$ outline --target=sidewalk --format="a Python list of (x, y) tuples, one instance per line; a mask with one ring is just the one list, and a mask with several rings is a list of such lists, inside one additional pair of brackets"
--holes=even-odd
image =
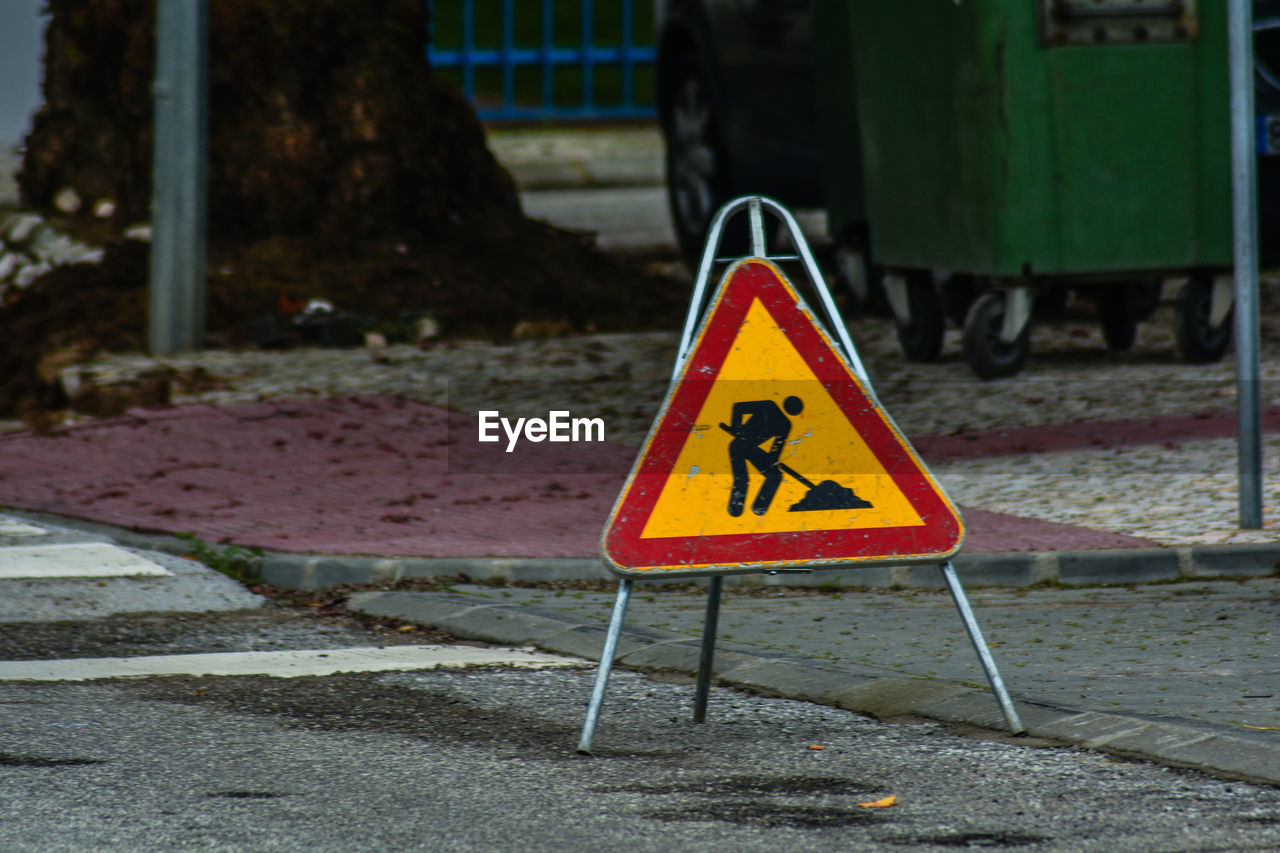
[[(609, 578), (598, 557), (598, 537), (636, 452), (618, 444), (537, 445), (534, 451), (506, 455), (499, 446), (476, 443), (475, 417), (429, 404), (386, 396), (365, 395), (133, 410), (124, 416), (86, 423), (57, 436), (0, 435), (0, 505), (161, 534), (193, 533), (206, 541), (267, 549), (262, 576), (275, 585), (301, 587), (382, 582), (416, 576), (465, 574), (473, 579), (584, 580)], [(1135, 583), (1203, 577), (1272, 575), (1280, 555), (1280, 543), (1164, 547), (1149, 538), (962, 504), (969, 532), (956, 566), (967, 585)], [(1162, 449), (1223, 433), (1226, 418), (1168, 418), (1051, 426), (914, 438), (927, 462), (945, 471), (948, 460), (1000, 459), (1014, 466), (1068, 455), (1067, 449), (1104, 442), (1108, 450), (1158, 441)], [(888, 566), (785, 577), (786, 584), (937, 587), (930, 569)], [(1050, 474), (1039, 480), (1041, 490), (1059, 488)], [(1266, 425), (1280, 430), (1280, 411), (1272, 411)]]
[[(1140, 588), (973, 592), (970, 597), (978, 620), (1030, 737), (1280, 785), (1280, 663), (1274, 619), (1280, 580), (1269, 578), (1238, 583), (1186, 583)], [(995, 731), (1008, 729), (948, 596), (941, 592), (859, 591), (841, 595), (741, 594), (730, 590), (722, 601), (715, 684), (839, 707), (880, 718), (925, 718)], [(452, 593), (364, 592), (351, 597), (348, 608), (435, 627), (465, 638), (537, 647), (598, 660), (613, 598), (612, 594), (457, 585)], [(638, 584), (617, 649), (620, 666), (692, 679), (697, 671), (705, 594)], [(596, 743), (608, 743), (610, 722), (629, 710), (606, 699)], [(714, 693), (707, 714), (716, 714)]]
[(656, 123), (570, 130), (489, 128), (488, 147), (510, 172), (518, 185), (524, 191), (555, 190), (589, 187), (655, 186), (662, 183), (664, 164), (663, 142)]

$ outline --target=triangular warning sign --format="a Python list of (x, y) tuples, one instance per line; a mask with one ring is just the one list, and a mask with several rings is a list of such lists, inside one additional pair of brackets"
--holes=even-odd
[(759, 258), (740, 261), (727, 271), (677, 381), (673, 385), (610, 516), (602, 541), (602, 554), (615, 573), (626, 576), (729, 573), (806, 565), (823, 566), (944, 559), (958, 551), (965, 531), (960, 516), (907, 441), (871, 396), (776, 266)]

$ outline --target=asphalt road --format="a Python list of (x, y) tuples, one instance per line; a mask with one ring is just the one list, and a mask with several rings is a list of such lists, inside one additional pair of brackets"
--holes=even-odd
[[(584, 670), (438, 672), (346, 675), (303, 679), (242, 678), (148, 679), (69, 684), (0, 684), (0, 767), (6, 795), (0, 803), (0, 846), (7, 850), (420, 850), (481, 851), (922, 850), (981, 849), (1089, 851), (1262, 850), (1280, 847), (1280, 792), (1067, 749), (970, 738), (932, 725), (881, 724), (826, 707), (715, 690), (715, 718), (702, 726), (689, 722), (688, 688), (618, 672), (610, 691), (615, 713), (600, 727), (601, 748), (589, 758), (572, 750), (591, 676)], [(861, 806), (893, 796), (887, 809)], [(234, 633), (234, 616), (221, 626)]]
[[(1142, 850), (1275, 849), (1280, 843), (1280, 793), (1067, 748), (1042, 748), (962, 736), (933, 725), (886, 725), (810, 704), (717, 691), (715, 720), (691, 725), (687, 686), (657, 683), (621, 671), (610, 689), (617, 712), (602, 727), (602, 748), (589, 758), (572, 752), (591, 673), (587, 670), (426, 672), (303, 679), (144, 679), (85, 684), (0, 685), (0, 766), (6, 796), (0, 802), (0, 848), (16, 850), (170, 850), (174, 849), (313, 850), (896, 850), (909, 849)], [(860, 806), (896, 797), (888, 808)]]
[[(527, 190), (521, 193), (522, 206), (528, 216), (544, 220), (565, 228), (596, 233), (596, 244), (610, 250), (675, 251), (675, 239), (670, 220), (664, 187), (659, 186), (622, 186), (618, 187), (591, 187)], [(825, 212), (820, 211), (796, 211), (796, 217), (808, 240), (816, 245), (827, 240)]]
[[(507, 667), (346, 673), (301, 677), (181, 675), (42, 682), (5, 679), (6, 662), (131, 658), (367, 649), (373, 653), (448, 639), (394, 620), (357, 619), (323, 598), (286, 605), (265, 599), (193, 561), (129, 550), (140, 561), (160, 560), (170, 575), (0, 579), (6, 610), (0, 634), (0, 850), (417, 850), (472, 851), (930, 850), (1131, 851), (1263, 850), (1280, 848), (1280, 789), (1224, 780), (1031, 739), (961, 731), (919, 721), (877, 722), (839, 709), (715, 688), (708, 723), (691, 722), (691, 687), (678, 677), (659, 682), (624, 670), (615, 672), (591, 757), (575, 752), (595, 669), (591, 660), (532, 670)], [(39, 540), (60, 544), (94, 536), (60, 528)], [(13, 565), (13, 541), (32, 542), (16, 534), (0, 543), (0, 564)]]
[(658, 186), (552, 189), (522, 192), (521, 199), (526, 215), (570, 229), (596, 232), (598, 244), (607, 249), (646, 249), (675, 247), (675, 238), (670, 223), (664, 189)]

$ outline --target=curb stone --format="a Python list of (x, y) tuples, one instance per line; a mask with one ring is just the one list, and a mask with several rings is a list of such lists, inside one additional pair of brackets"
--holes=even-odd
[[(909, 715), (997, 731), (1005, 729), (1004, 717), (991, 691), (944, 681), (887, 675), (869, 670), (725, 643), (718, 645), (713, 671), (716, 684), (761, 694), (824, 704), (882, 719)], [(1280, 784), (1280, 741), (1252, 732), (1174, 718), (1094, 712), (1014, 700), (1028, 735), (1102, 752), (1266, 784)], [(594, 666), (604, 642), (605, 624), (529, 605), (479, 604), (468, 596), (448, 593), (368, 592), (352, 596), (347, 605), (351, 610), (434, 627), (467, 639), (537, 647), (550, 652), (577, 656)], [(644, 672), (673, 672), (696, 676), (700, 642), (686, 635), (653, 628), (624, 626), (618, 641), (617, 664)]]
[[(1083, 585), (1126, 585), (1161, 581), (1272, 576), (1280, 573), (1280, 547), (1280, 543), (1183, 546), (1179, 547), (1077, 551), (959, 554), (951, 559), (966, 589), (993, 586), (1022, 587), (1040, 584)], [(599, 558), (470, 557), (466, 558), (388, 558), (268, 552), (261, 560), (262, 581), (285, 588), (312, 590), (328, 586), (385, 583), (414, 578), (466, 576), (475, 581), (539, 582), (616, 580)], [(939, 570), (932, 565), (886, 566), (851, 569), (726, 576), (726, 585), (851, 587), (856, 588), (945, 588)], [(189, 553), (190, 543), (171, 535), (142, 533), (108, 525), (37, 512), (6, 509), (7, 515), (132, 547), (179, 555)]]
[[(965, 587), (1004, 586), (1018, 587), (1044, 583), (1071, 585), (1131, 584), (1227, 577), (1260, 577), (1275, 574), (1280, 563), (1280, 543), (1257, 545), (1225, 545), (1167, 548), (959, 555), (952, 560)], [(377, 558), (276, 554), (265, 556), (261, 569), (263, 580), (275, 586), (308, 590), (327, 586), (388, 583), (404, 579), (464, 575), (476, 581), (543, 582), (615, 579), (598, 558)], [(935, 566), (916, 565), (816, 571), (809, 573), (754, 574), (726, 577), (728, 584), (881, 588), (943, 588), (941, 574)]]

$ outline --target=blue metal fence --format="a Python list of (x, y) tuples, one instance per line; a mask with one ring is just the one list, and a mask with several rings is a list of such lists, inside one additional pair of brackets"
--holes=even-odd
[[(618, 8), (618, 44), (595, 44), (595, 0), (576, 0), (580, 3), (578, 37), (573, 44), (555, 43), (555, 6), (565, 7), (565, 0), (524, 0), (541, 3), (540, 37), (535, 44), (522, 43), (516, 31), (516, 0), (501, 0), (501, 41), (494, 45), (477, 45), (477, 0), (429, 0), (434, 33), (427, 55), (434, 69), (459, 73), (463, 92), (475, 104), (480, 117), (486, 121), (637, 118), (654, 116), (654, 105), (637, 100), (637, 73), (651, 69), (655, 56), (654, 46), (635, 43), (635, 0), (605, 0)], [(435, 24), (438, 8), (448, 3), (461, 4), (459, 44), (436, 45)], [(569, 105), (556, 96), (560, 69), (574, 69), (582, 97)], [(617, 96), (602, 104), (596, 80), (598, 67), (617, 68)], [(517, 70), (534, 68), (540, 76), (540, 97), (531, 98), (517, 91)], [(495, 91), (477, 88), (477, 70), (495, 69), (501, 80)]]

